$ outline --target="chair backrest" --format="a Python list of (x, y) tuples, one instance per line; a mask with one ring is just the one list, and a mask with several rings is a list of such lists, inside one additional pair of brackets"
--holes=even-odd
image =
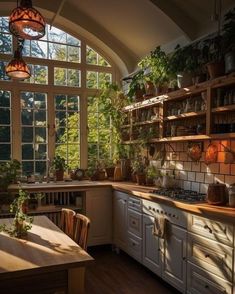
[(61, 213), (60, 229), (65, 233), (71, 238), (73, 238), (74, 234), (74, 222), (76, 213), (73, 210), (65, 208), (62, 208)]
[(90, 219), (84, 215), (77, 213), (75, 217), (74, 236), (74, 241), (85, 250), (87, 250), (87, 243), (88, 235), (90, 224)]

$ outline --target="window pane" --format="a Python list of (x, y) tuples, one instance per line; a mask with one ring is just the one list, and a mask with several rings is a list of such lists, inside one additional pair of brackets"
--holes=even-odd
[[(22, 109), (21, 113), (22, 121), (22, 161), (23, 173), (25, 174), (29, 172), (34, 173), (41, 171), (41, 172), (45, 172), (47, 153), (47, 139), (48, 135), (47, 122), (47, 96), (45, 93), (37, 92), (21, 92), (21, 105)], [(39, 163), (36, 162), (40, 159)], [(30, 125), (32, 127), (26, 127)], [(30, 160), (30, 162), (27, 161)]]
[(87, 72), (87, 88), (97, 89), (98, 87), (98, 72), (88, 71)]
[(11, 145), (9, 144), (0, 144), (0, 160), (10, 160), (11, 158)]
[(10, 124), (10, 109), (2, 108), (0, 108), (0, 124)]
[(110, 65), (107, 60), (106, 60), (93, 49), (91, 47), (87, 46), (86, 51), (86, 58), (87, 64), (96, 65), (104, 66), (106, 67), (110, 67)]
[(49, 59), (57, 60), (62, 61), (66, 61), (66, 52), (67, 46), (65, 45), (57, 44), (53, 43), (49, 43)]
[(11, 138), (10, 131), (11, 131), (10, 127), (6, 126), (0, 126), (0, 142), (10, 142)]
[(100, 72), (98, 75), (98, 79), (99, 79), (98, 83), (98, 87), (101, 88), (107, 83), (111, 83), (112, 81), (112, 75), (110, 73), (106, 73)]
[(68, 86), (77, 87), (81, 86), (80, 85), (80, 71), (71, 69), (68, 69)]
[(43, 41), (39, 41), (35, 40), (36, 41), (31, 41), (31, 55), (32, 57), (43, 58), (47, 58), (47, 43)]
[(6, 67), (8, 63), (6, 62), (0, 61), (0, 80), (10, 80), (8, 81), (12, 80), (6, 75), (5, 68)]
[(64, 43), (65, 45), (66, 41), (66, 33), (63, 31), (55, 27), (52, 27), (52, 28), (48, 30), (48, 40), (54, 42), (60, 43)]
[(68, 61), (71, 62), (80, 62), (80, 49), (79, 47), (69, 46), (67, 47), (68, 51)]
[(54, 68), (54, 84), (57, 85), (66, 86), (67, 79), (66, 74), (66, 69), (62, 68)]
[(0, 33), (0, 52), (2, 53), (11, 54), (12, 52), (12, 35), (7, 34), (3, 33)]

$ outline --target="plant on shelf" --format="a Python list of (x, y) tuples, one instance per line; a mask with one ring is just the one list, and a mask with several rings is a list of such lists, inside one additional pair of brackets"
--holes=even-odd
[[(1, 225), (0, 228), (0, 232), (2, 231), (7, 233), (11, 236), (19, 237), (19, 238), (24, 236), (28, 234), (27, 233), (32, 227), (33, 217), (27, 215), (27, 203), (30, 198), (30, 194), (26, 191), (19, 187), (19, 192), (18, 194), (10, 206), (10, 212), (14, 214), (14, 218), (12, 226), (9, 227), (5, 224)], [(42, 198), (41, 194), (39, 193), (34, 195), (34, 199), (37, 199)]]
[(225, 57), (225, 73), (227, 74), (235, 71), (235, 8), (233, 8), (225, 14), (223, 24), (223, 41)]
[(56, 178), (57, 181), (61, 181), (63, 180), (64, 172), (67, 166), (66, 163), (65, 159), (59, 155), (55, 155), (55, 156), (52, 162), (52, 167), (54, 170)]
[(145, 93), (145, 89), (143, 81), (143, 70), (140, 70), (139, 72), (134, 75), (133, 76), (129, 85), (129, 89), (127, 93), (127, 95), (129, 98), (130, 102), (137, 102), (142, 101)]
[(159, 173), (153, 165), (148, 165), (145, 170), (146, 174), (146, 184), (148, 185), (152, 185), (154, 184), (154, 180), (158, 175), (159, 177)]
[(132, 173), (136, 176), (137, 183), (140, 185), (145, 184), (146, 182), (146, 175), (145, 171), (146, 167), (146, 160), (140, 155), (139, 155), (134, 159), (132, 160), (131, 165), (132, 169)]
[(222, 37), (219, 33), (215, 35), (208, 38), (203, 41), (202, 52), (202, 56), (208, 72), (210, 80), (211, 79), (213, 79), (224, 74), (224, 66), (223, 45), (223, 39)]
[(169, 78), (169, 58), (167, 54), (162, 50), (160, 46), (157, 46), (154, 51), (151, 51), (149, 55), (148, 55), (139, 62), (139, 67), (143, 69), (145, 74), (144, 77), (145, 81), (150, 82), (152, 82), (156, 87), (157, 91), (157, 95), (159, 95), (165, 92), (167, 92), (168, 88)]

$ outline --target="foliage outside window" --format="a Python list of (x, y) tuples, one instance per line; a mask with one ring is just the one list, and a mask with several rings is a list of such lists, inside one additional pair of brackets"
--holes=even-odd
[[(46, 26), (46, 34), (41, 40), (26, 40), (24, 44), (23, 55), (31, 69), (32, 76), (28, 80), (17, 82), (10, 80), (5, 73), (5, 67), (15, 50), (12, 36), (8, 30), (8, 17), (0, 17), (0, 84), (1, 88), (0, 95), (0, 161), (5, 161), (16, 158), (22, 161), (23, 174), (32, 173), (39, 173), (45, 175), (47, 167), (48, 151), (50, 151), (50, 160), (55, 146), (55, 153), (63, 157), (70, 168), (76, 168), (80, 166), (81, 152), (85, 152), (86, 144), (81, 147), (80, 136), (80, 129), (81, 125), (85, 128), (87, 122), (80, 123), (80, 106), (85, 111), (85, 104), (79, 100), (94, 96), (94, 89), (99, 91), (107, 82), (111, 83), (113, 70), (107, 60), (84, 42), (55, 27)], [(96, 153), (97, 158), (113, 153), (110, 138), (110, 125), (103, 119), (99, 118), (99, 131), (94, 130), (91, 142), (102, 142), (99, 148), (99, 154)], [(85, 63), (81, 61), (81, 47), (86, 53)], [(92, 152), (88, 157), (93, 157), (94, 151), (89, 148), (88, 153)], [(15, 102), (11, 108), (11, 100)], [(81, 80), (84, 74), (86, 79)], [(17, 149), (21, 146), (21, 150)]]

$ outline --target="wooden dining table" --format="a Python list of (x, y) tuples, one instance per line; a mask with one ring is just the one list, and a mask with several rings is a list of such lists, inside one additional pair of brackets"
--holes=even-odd
[[(93, 262), (93, 258), (63, 232), (45, 216), (35, 216), (31, 230), (27, 234), (24, 238), (17, 238), (9, 236), (6, 232), (0, 232), (0, 294), (27, 294), (58, 293), (75, 294), (84, 293), (84, 287), (85, 267), (89, 264)], [(7, 219), (0, 219), (0, 225), (5, 224), (9, 226), (13, 223), (12, 217)]]

